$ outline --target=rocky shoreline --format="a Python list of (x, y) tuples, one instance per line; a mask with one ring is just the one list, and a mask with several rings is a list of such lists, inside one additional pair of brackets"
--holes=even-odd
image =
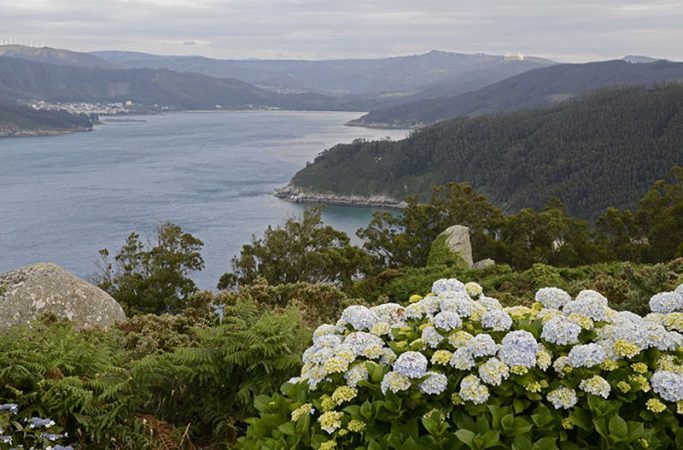
[(346, 195), (334, 193), (323, 193), (313, 192), (297, 186), (290, 184), (274, 191), (274, 196), (284, 200), (296, 203), (325, 204), (348, 206), (371, 207), (401, 210), (407, 207), (406, 202), (394, 199), (390, 197), (380, 195), (368, 196)]
[(58, 136), (71, 134), (81, 132), (87, 132), (95, 130), (91, 127), (92, 128), (85, 128), (62, 130), (48, 130), (44, 129), (32, 130), (0, 130), (0, 138), (27, 137), (39, 137)]

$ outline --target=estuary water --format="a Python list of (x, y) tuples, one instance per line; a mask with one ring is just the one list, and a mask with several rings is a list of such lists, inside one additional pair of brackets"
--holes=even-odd
[[(361, 113), (256, 111), (252, 112), (184, 113), (141, 117), (142, 122), (110, 122), (98, 126), (95, 131), (62, 136), (0, 139), (0, 273), (40, 261), (56, 262), (84, 278), (96, 272), (99, 250), (106, 247), (114, 255), (129, 233), (136, 230), (146, 240), (151, 240), (158, 224), (169, 220), (203, 240), (206, 269), (192, 276), (201, 288), (214, 288), (220, 275), (229, 270), (231, 259), (253, 235), (261, 235), (268, 225), (277, 225), (302, 213), (303, 206), (277, 199), (271, 195), (275, 188), (285, 185), (294, 174), (321, 151), (335, 144), (355, 139), (402, 138), (408, 132), (397, 130), (374, 130), (342, 126)], [(324, 213), (324, 222), (351, 235), (369, 222), (373, 210), (366, 208), (329, 206)]]

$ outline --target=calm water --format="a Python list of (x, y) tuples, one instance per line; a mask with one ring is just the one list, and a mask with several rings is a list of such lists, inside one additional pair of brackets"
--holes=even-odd
[[(253, 234), (260, 235), (270, 223), (275, 225), (301, 213), (303, 207), (273, 198), (271, 194), (276, 187), (286, 184), (295, 172), (322, 150), (340, 142), (349, 142), (355, 138), (404, 137), (406, 132), (343, 127), (343, 123), (359, 115), (355, 113), (321, 112), (226, 112), (222, 113), (185, 113), (146, 117), (142, 123), (106, 123), (93, 132), (56, 137), (0, 139), (0, 272), (40, 261), (54, 261), (81, 276), (88, 276), (96, 270), (99, 249), (118, 250), (128, 234), (134, 230), (151, 239), (157, 224), (164, 221), (175, 222), (204, 241), (205, 270), (193, 276), (202, 288), (213, 288), (221, 274), (229, 269), (230, 259)], [(325, 222), (350, 234), (368, 223), (372, 211), (364, 208), (328, 207), (324, 215)]]

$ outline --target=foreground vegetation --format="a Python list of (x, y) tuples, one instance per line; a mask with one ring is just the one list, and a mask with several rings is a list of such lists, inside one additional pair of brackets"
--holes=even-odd
[[(490, 391), (491, 401), (478, 405), (454, 405), (451, 393), (427, 399), (413, 383), (406, 393), (382, 393), (382, 384), (390, 364), (365, 364), (370, 378), (350, 400), (340, 400), (341, 374), (334, 375), (321, 392), (288, 380), (308, 371), (301, 358), (315, 332), (315, 343), (320, 342), (320, 325), (348, 319), (349, 312), (394, 302), (410, 309), (415, 293), (446, 295), (431, 283), (441, 278), (477, 281), (486, 294), (469, 293), (477, 302), (514, 308), (501, 310), (515, 319), (513, 329), (529, 331), (538, 342), (544, 325), (536, 291), (549, 285), (565, 290), (572, 298), (592, 289), (608, 297), (611, 309), (647, 315), (649, 298), (661, 291), (672, 291), (683, 282), (683, 238), (678, 225), (683, 218), (683, 170), (676, 169), (670, 182), (657, 182), (635, 211), (610, 209), (594, 225), (568, 216), (560, 202), (551, 202), (542, 211), (525, 210), (507, 217), (467, 185), (454, 184), (436, 189), (428, 204), (412, 200), (403, 215), (378, 213), (372, 223), (359, 233), (366, 241), (362, 249), (352, 245), (348, 236), (321, 223), (320, 210), (314, 209), (253, 239), (233, 261), (232, 271), (221, 277), (219, 293), (198, 291), (190, 277), (204, 266), (201, 241), (174, 224), (160, 225), (156, 239), (147, 245), (133, 232), (118, 252), (102, 251), (102, 270), (97, 282), (122, 303), (130, 318), (111, 330), (76, 330), (70, 323), (50, 317), (0, 335), (0, 405), (16, 405), (16, 413), (0, 412), (0, 419), (23, 425), (32, 417), (50, 418), (66, 443), (78, 448), (96, 449), (265, 448), (492, 448), (606, 448), (616, 444), (639, 449), (645, 439), (655, 448), (674, 448), (681, 443), (679, 417), (671, 405), (649, 402), (650, 410), (641, 414), (643, 403), (663, 395), (644, 391), (644, 383), (634, 381), (629, 392), (616, 393), (624, 377), (636, 376), (630, 363), (645, 363), (648, 371), (639, 374), (649, 380), (662, 363), (660, 349), (642, 348), (640, 354), (617, 360), (618, 367), (609, 372), (582, 368), (562, 378), (550, 369), (518, 374)], [(478, 271), (463, 265), (459, 259), (428, 258), (434, 239), (444, 228), (457, 222), (470, 226), (476, 258), (495, 257), (499, 264)], [(577, 392), (577, 409), (566, 413), (552, 408), (546, 395), (562, 386), (576, 390), (579, 378), (591, 375), (606, 378), (614, 395), (606, 399)], [(432, 319), (424, 315), (394, 330), (392, 343), (379, 333), (395, 354), (419, 350), (432, 359), (438, 350), (453, 352), (455, 348), (423, 346), (423, 333)], [(341, 403), (334, 438), (316, 423), (322, 413), (333, 412), (323, 392)], [(498, 343), (505, 336), (503, 330), (488, 330), (482, 318), (461, 319), (464, 331), (474, 334), (490, 333)], [(609, 323), (596, 317), (590, 330), (583, 319), (575, 318), (582, 327), (580, 342), (592, 343)], [(569, 347), (544, 343), (554, 359), (570, 351)], [(466, 374), (443, 371), (453, 389)], [(678, 329), (680, 316), (670, 316), (669, 330)], [(30, 445), (31, 436), (19, 433), (14, 436)]]

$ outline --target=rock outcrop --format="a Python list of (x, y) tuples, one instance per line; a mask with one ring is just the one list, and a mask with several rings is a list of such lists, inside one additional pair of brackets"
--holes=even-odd
[(446, 264), (448, 265), (457, 264), (465, 265), (468, 268), (473, 266), (472, 249), (469, 236), (469, 228), (461, 225), (455, 225), (448, 228), (439, 235), (432, 245), (428, 259), (428, 265)]
[(0, 274), (0, 332), (16, 325), (28, 323), (44, 314), (51, 314), (71, 320), (80, 328), (107, 327), (126, 318), (124, 311), (120, 305), (107, 293), (95, 286), (80, 279), (63, 268), (53, 263), (40, 263), (9, 272)]
[(408, 206), (406, 202), (398, 200), (382, 195), (365, 196), (349, 195), (330, 193), (321, 193), (313, 192), (297, 186), (290, 184), (274, 191), (274, 196), (278, 198), (296, 203), (326, 204), (355, 206), (374, 207), (393, 209), (404, 209)]
[(487, 258), (482, 260), (481, 260), (474, 263), (472, 267), (474, 269), (484, 269), (489, 268), (495, 266), (495, 262), (493, 259)]

